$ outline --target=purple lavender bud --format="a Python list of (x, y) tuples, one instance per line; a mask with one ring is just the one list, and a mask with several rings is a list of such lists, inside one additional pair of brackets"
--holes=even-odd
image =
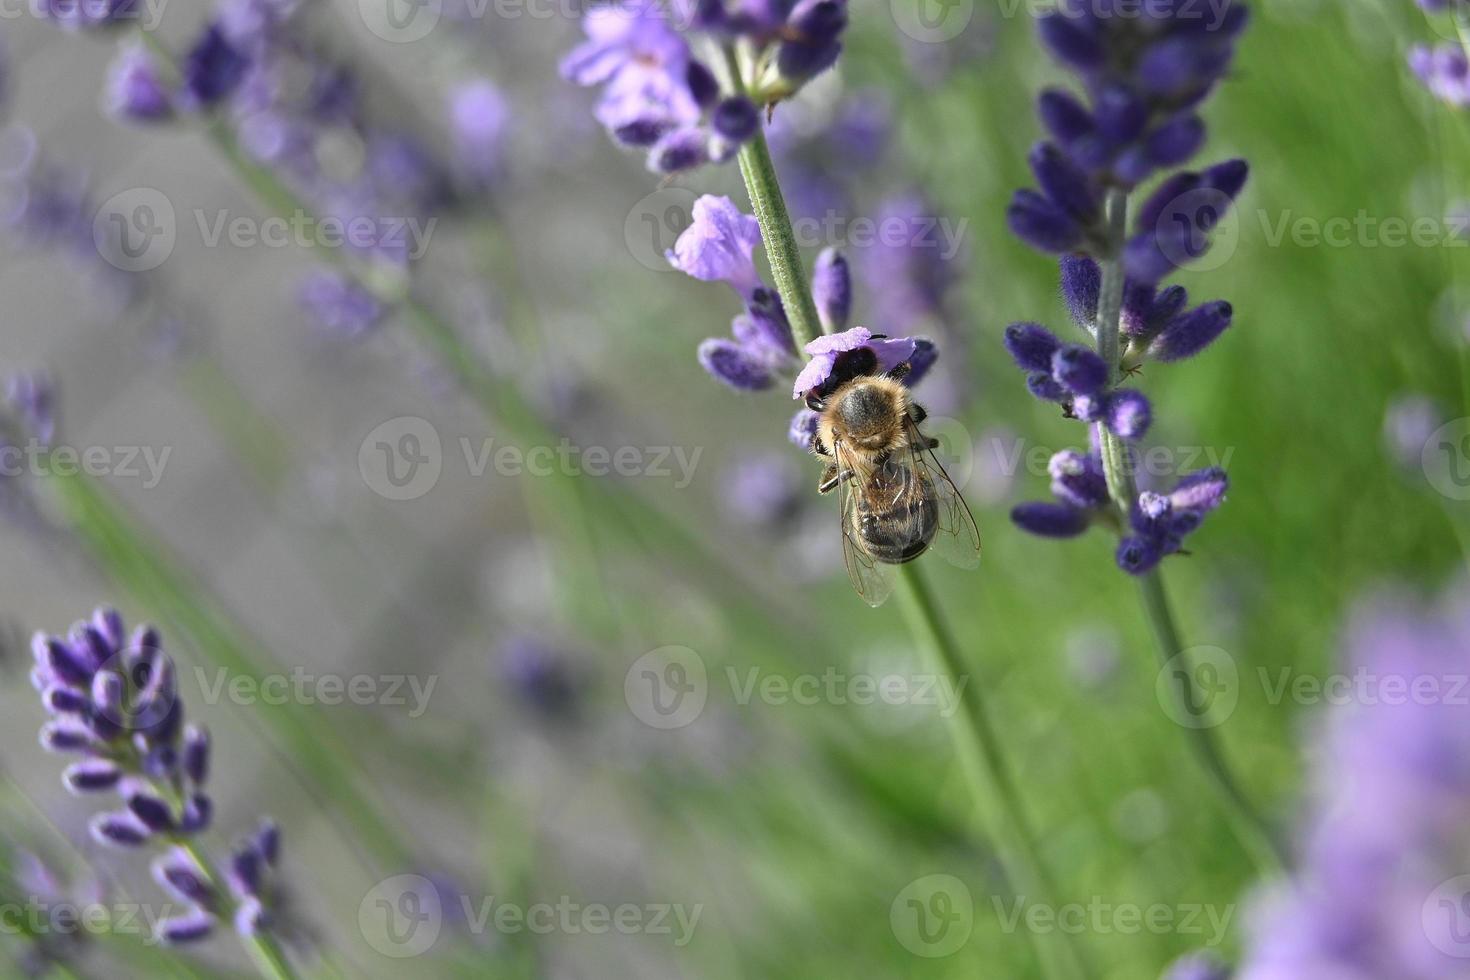
[(708, 142), (704, 129), (691, 126), (673, 130), (662, 137), (650, 150), (647, 165), (650, 171), (661, 174), (671, 174), (697, 168), (709, 162)]
[(203, 793), (193, 793), (185, 800), (179, 822), (179, 828), (182, 833), (189, 834), (200, 833), (208, 829), (212, 821), (213, 811), (212, 799)]
[(55, 685), (45, 687), (42, 693), (43, 707), (51, 714), (81, 714), (90, 710), (92, 706), (91, 701), (85, 694), (69, 687)]
[(1106, 51), (1099, 39), (1077, 21), (1063, 13), (1053, 13), (1040, 18), (1037, 24), (1041, 39), (1054, 56), (1068, 67), (1086, 73), (1101, 66), (1106, 59)]
[(149, 831), (159, 833), (165, 832), (174, 828), (175, 824), (172, 812), (167, 802), (143, 785), (135, 785), (126, 794), (126, 802), (129, 809)]
[(750, 326), (748, 335), (744, 338), (737, 332), (737, 341), (754, 344), (755, 348), (767, 352), (777, 361), (798, 356), (798, 351), (791, 327), (778, 293), (761, 285), (752, 291), (746, 305), (746, 316)]
[(1157, 541), (1142, 536), (1134, 535), (1123, 538), (1120, 542), (1115, 555), (1117, 564), (1123, 571), (1136, 575), (1144, 574), (1156, 567), (1164, 556), (1163, 550)]
[(923, 338), (916, 338), (914, 342), (914, 351), (908, 360), (909, 370), (903, 381), (906, 386), (911, 388), (920, 383), (937, 362), (939, 355), (938, 347), (933, 341)]
[(280, 827), (273, 819), (265, 818), (260, 822), (253, 839), (253, 846), (260, 855), (268, 867), (273, 867), (278, 863), (280, 848)]
[(159, 885), (178, 899), (209, 910), (217, 907), (219, 896), (207, 879), (190, 853), (182, 847), (174, 847), (153, 862), (151, 868), (152, 875)]
[(1058, 143), (1067, 146), (1092, 135), (1096, 130), (1096, 125), (1092, 116), (1082, 104), (1069, 93), (1058, 89), (1048, 89), (1041, 94), (1038, 104), (1039, 114), (1044, 127)]
[(263, 856), (254, 846), (253, 842), (247, 842), (236, 849), (232, 854), (229, 875), (230, 886), (235, 893), (239, 897), (258, 896), (263, 882), (264, 865)]
[(1109, 502), (1109, 494), (1105, 477), (1095, 458), (1074, 450), (1065, 450), (1054, 455), (1048, 463), (1048, 471), (1052, 479), (1051, 489), (1054, 495), (1065, 504), (1081, 509), (1101, 507)]
[(198, 726), (190, 725), (185, 730), (183, 738), (183, 754), (182, 759), (183, 769), (189, 780), (197, 786), (202, 786), (208, 778), (210, 751), (211, 746), (208, 731)]
[(210, 935), (217, 920), (213, 915), (202, 909), (196, 909), (186, 914), (162, 919), (156, 926), (156, 937), (159, 942), (169, 945), (185, 945), (203, 940)]
[(1011, 520), (1024, 531), (1038, 536), (1054, 538), (1067, 538), (1079, 536), (1088, 529), (1092, 516), (1085, 510), (1063, 504), (1044, 502), (1028, 502), (1016, 506), (1011, 512)]
[(1052, 144), (1043, 142), (1035, 145), (1027, 159), (1042, 193), (1071, 217), (1084, 224), (1089, 224), (1098, 217), (1099, 199), (1087, 174), (1070, 161)]
[(1157, 230), (1166, 213), (1175, 202), (1201, 187), (1203, 179), (1199, 174), (1191, 172), (1181, 172), (1164, 179), (1146, 199), (1140, 207), (1136, 217), (1136, 226), (1140, 231), (1147, 232)]
[(1137, 440), (1145, 435), (1151, 422), (1151, 407), (1145, 396), (1140, 392), (1129, 388), (1108, 393), (1103, 410), (1108, 428), (1121, 438), (1129, 440)]
[(1244, 159), (1232, 159), (1214, 165), (1206, 169), (1201, 175), (1202, 183), (1218, 192), (1230, 201), (1234, 201), (1242, 191), (1249, 175), (1249, 165)]
[(1062, 253), (1074, 250), (1082, 241), (1083, 233), (1077, 222), (1058, 206), (1034, 191), (1022, 189), (1016, 192), (1007, 210), (1007, 221), (1012, 232), (1033, 248), (1046, 253)]
[(1142, 136), (1149, 121), (1150, 109), (1147, 103), (1122, 85), (1109, 85), (1098, 94), (1094, 115), (1099, 130), (1113, 145), (1123, 145), (1133, 142)]
[(105, 638), (111, 650), (115, 652), (123, 647), (127, 637), (124, 623), (121, 614), (115, 609), (103, 606), (96, 609), (93, 614), (92, 621), (93, 625)]
[(91, 684), (92, 670), (85, 656), (80, 655), (64, 641), (55, 637), (37, 637), (33, 642), (33, 651), (37, 651), (37, 658), (41, 665), (54, 677), (61, 682), (74, 687), (85, 689)]
[(1178, 482), (1169, 497), (1172, 507), (1176, 510), (1192, 510), (1204, 512), (1213, 510), (1223, 503), (1229, 484), (1228, 475), (1220, 467), (1212, 467), (1185, 475)]
[[(172, 780), (178, 769), (178, 752), (174, 746), (167, 744), (158, 744), (148, 748), (141, 762), (142, 771), (151, 778), (162, 780)], [(148, 739), (148, 735), (140, 735), (135, 738), (146, 745)]]
[(96, 747), (91, 730), (80, 720), (69, 717), (61, 717), (48, 722), (41, 729), (39, 738), (41, 746), (50, 752), (61, 752), (89, 751)]
[(107, 88), (106, 107), (111, 114), (121, 119), (146, 122), (153, 122), (171, 117), (174, 111), (172, 96), (160, 79), (152, 56), (140, 45), (130, 45), (120, 52), (111, 66)]
[(1194, 156), (1203, 145), (1206, 136), (1204, 122), (1196, 115), (1190, 114), (1172, 120), (1149, 134), (1145, 142), (1145, 151), (1152, 165), (1162, 168), (1179, 166)]
[(1120, 317), (1120, 328), (1123, 334), (1130, 338), (1151, 335), (1151, 319), (1154, 307), (1156, 287), (1150, 284), (1125, 281)]
[(760, 120), (758, 107), (746, 96), (736, 96), (722, 100), (711, 115), (711, 125), (718, 134), (731, 142), (739, 144), (751, 138), (759, 128)]
[(133, 848), (141, 846), (147, 842), (150, 836), (148, 828), (132, 812), (107, 812), (96, 814), (89, 823), (89, 829), (94, 839), (103, 844), (126, 848)]
[(233, 92), (243, 79), (249, 66), (249, 58), (229, 41), (217, 23), (212, 23), (205, 28), (203, 33), (185, 57), (182, 71), (185, 89), (194, 104), (205, 108), (212, 107)]
[(1052, 359), (1052, 376), (1073, 394), (1096, 395), (1107, 382), (1109, 373), (1108, 365), (1094, 350), (1078, 345), (1066, 345), (1058, 350)]
[(455, 158), (466, 173), (474, 180), (489, 181), (499, 170), (507, 135), (512, 122), (511, 110), (501, 90), (487, 78), (479, 77), (467, 80), (455, 86), (450, 94), (449, 109), (450, 126), (453, 137)]
[(720, 93), (720, 86), (712, 71), (700, 60), (691, 60), (688, 65), (686, 81), (690, 94), (701, 108), (708, 109), (716, 103)]
[(349, 341), (361, 339), (371, 333), (382, 321), (387, 311), (381, 303), (352, 277), (333, 271), (320, 271), (309, 274), (297, 293), (298, 303), (314, 322), (332, 336)]
[(69, 791), (79, 794), (109, 790), (117, 785), (122, 775), (120, 768), (112, 761), (104, 759), (86, 759), (68, 766), (63, 772), (63, 783)]
[(793, 415), (788, 428), (788, 439), (792, 444), (805, 451), (811, 452), (818, 430), (819, 414), (808, 408), (801, 408)]
[(1004, 332), (1003, 341), (1006, 348), (1022, 371), (1050, 374), (1054, 355), (1061, 349), (1062, 343), (1055, 335), (1039, 324), (1030, 321), (1010, 324)]
[(812, 291), (821, 323), (826, 333), (839, 332), (846, 329), (852, 306), (852, 285), (850, 268), (846, 259), (838, 249), (829, 246), (821, 252), (815, 263), (812, 279)]
[(1204, 304), (1173, 319), (1149, 346), (1148, 355), (1162, 362), (1173, 362), (1194, 356), (1210, 345), (1230, 326), (1233, 312), (1231, 305), (1223, 300)]
[(789, 39), (781, 41), (777, 51), (776, 62), (778, 73), (790, 84), (800, 84), (831, 67), (841, 52), (839, 37), (847, 25), (846, 0), (798, 0), (787, 21), (786, 35)]
[(697, 354), (699, 363), (711, 376), (732, 388), (743, 391), (756, 391), (768, 389), (774, 383), (774, 379), (767, 367), (735, 342), (721, 338), (710, 338), (700, 344)]
[(69, 633), (70, 647), (84, 659), (89, 669), (95, 672), (111, 660), (116, 651), (101, 631), (91, 624), (79, 624)]
[(1060, 259), (1061, 285), (1063, 295), (1073, 320), (1081, 327), (1090, 333), (1094, 330), (1094, 324), (1100, 292), (1101, 276), (1100, 268), (1094, 260), (1084, 255), (1065, 255)]
[(1027, 389), (1035, 397), (1042, 400), (1061, 403), (1068, 399), (1070, 393), (1048, 372), (1035, 372), (1027, 376)]
[(1188, 293), (1184, 286), (1173, 285), (1157, 292), (1147, 318), (1150, 330), (1160, 330), (1188, 305)]

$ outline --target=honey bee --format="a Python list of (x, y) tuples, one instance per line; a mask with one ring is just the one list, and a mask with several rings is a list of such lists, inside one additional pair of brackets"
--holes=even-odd
[(931, 549), (963, 568), (979, 565), (980, 535), (969, 509), (933, 452), (939, 443), (919, 430), (928, 413), (913, 401), (903, 381), (909, 370), (907, 362), (881, 375), (876, 354), (866, 346), (840, 354), (827, 381), (807, 395), (807, 406), (820, 414), (812, 452), (828, 461), (817, 488), (821, 494), (839, 490), (844, 559), (852, 583), (860, 597), (871, 606), (879, 606), (892, 592), (893, 566), (909, 562)]

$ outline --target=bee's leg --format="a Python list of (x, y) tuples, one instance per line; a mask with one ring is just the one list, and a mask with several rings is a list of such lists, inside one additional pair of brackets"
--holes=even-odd
[(816, 436), (813, 441), (812, 448), (813, 453), (821, 457), (831, 458), (833, 453), (826, 447), (820, 436)]
[(912, 369), (911, 364), (906, 361), (900, 363), (890, 370), (885, 376), (892, 380), (901, 381), (908, 376)]
[(806, 394), (805, 403), (810, 410), (817, 412), (821, 412), (825, 407), (825, 399), (818, 395), (814, 394)]
[(938, 449), (941, 444), (940, 440), (936, 438), (930, 437), (925, 440), (926, 448), (933, 450)]
[(818, 492), (824, 494), (829, 493), (843, 482), (854, 477), (854, 473), (849, 470), (838, 471), (838, 466), (834, 463), (827, 466), (818, 487)]
[(923, 423), (928, 417), (928, 412), (920, 405), (916, 403), (911, 403), (909, 407), (909, 415), (912, 421), (916, 424)]

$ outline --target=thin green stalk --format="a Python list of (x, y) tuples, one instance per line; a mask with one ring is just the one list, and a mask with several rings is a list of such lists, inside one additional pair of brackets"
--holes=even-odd
[[(1056, 892), (1042, 860), (1037, 840), (1022, 807), (1020, 797), (978, 685), (960, 682), (967, 671), (955, 640), (922, 575), (914, 565), (903, 565), (898, 572), (904, 615), (916, 642), (962, 694), (961, 708), (951, 719), (950, 732), (978, 808), (986, 814), (987, 829), (996, 840), (1009, 838), (1012, 846), (999, 848), (1008, 879), (1019, 894), (1044, 905)], [(803, 346), (822, 332), (777, 177), (764, 137), (759, 134), (743, 146), (739, 155), (742, 175), (757, 218), (778, 290), (798, 343)], [(1088, 976), (1069, 934), (1029, 932), (1047, 978)], [(738, 60), (732, 48), (726, 48), (727, 66), (740, 89)]]
[[(899, 568), (899, 594), (908, 626), (936, 669), (942, 672), (951, 688), (961, 692), (959, 708), (950, 718), (949, 731), (976, 804), (984, 815), (985, 831), (994, 839), (1003, 843), (1000, 854), (1007, 880), (1017, 895), (1046, 906), (1059, 892), (1046, 867), (1036, 834), (1031, 824), (978, 683), (967, 683), (967, 669), (957, 645), (920, 570), (911, 563)], [(1029, 934), (1048, 976), (1086, 977), (1088, 973), (1079, 950), (1064, 931), (1041, 933), (1030, 929)]]
[[(1213, 730), (1207, 727), (1183, 727), (1192, 751), (1224, 803), (1237, 838), (1265, 874), (1280, 873), (1286, 860), (1268, 825), (1247, 797), (1218, 747)], [(1116, 385), (1120, 375), (1120, 326), (1124, 279), (1120, 254), (1126, 233), (1127, 193), (1117, 189), (1109, 191), (1106, 201), (1107, 239), (1105, 254), (1100, 258), (1101, 276), (1098, 316), (1095, 326), (1097, 351), (1109, 367), (1109, 386)], [(1160, 572), (1156, 569), (1139, 578), (1144, 606), (1163, 663), (1188, 654), (1180, 641), (1175, 619)], [(1127, 445), (1103, 425), (1096, 425), (1108, 490), (1126, 527), (1132, 504), (1138, 493)], [(1189, 664), (1180, 664), (1181, 685), (1173, 692), (1181, 704), (1190, 703), (1193, 674)]]

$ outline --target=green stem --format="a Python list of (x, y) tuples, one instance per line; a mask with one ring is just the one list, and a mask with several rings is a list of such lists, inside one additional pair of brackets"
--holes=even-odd
[[(996, 841), (1009, 843), (1000, 854), (1007, 880), (1018, 896), (1025, 896), (1034, 904), (1048, 905), (1059, 892), (1046, 868), (1036, 834), (1029, 821), (1022, 800), (978, 683), (973, 683), (953, 637), (920, 570), (911, 563), (899, 568), (899, 593), (908, 626), (934, 666), (960, 694), (960, 704), (950, 719), (949, 732), (978, 809), (984, 814), (985, 831)], [(1068, 934), (1058, 931), (1043, 933), (1032, 930), (1029, 934), (1048, 976), (1086, 977), (1088, 973), (1079, 951)]]
[[(1237, 837), (1263, 873), (1280, 875), (1284, 870), (1287, 860), (1269, 825), (1253, 806), (1233, 774), (1209, 728), (1185, 728), (1193, 736), (1187, 742), (1227, 808)], [(1156, 640), (1161, 664), (1174, 664), (1173, 677), (1179, 681), (1177, 687), (1170, 685), (1183, 712), (1188, 710), (1182, 706), (1198, 704), (1194, 688), (1194, 675), (1188, 652), (1182, 644), (1162, 577), (1156, 568), (1140, 578), (1141, 594), (1148, 619)]]
[[(1286, 860), (1265, 819), (1256, 811), (1223, 756), (1210, 727), (1184, 727), (1189, 745), (1226, 807), (1234, 833), (1264, 874), (1280, 873)], [(1107, 239), (1105, 254), (1100, 258), (1101, 280), (1096, 331), (1096, 349), (1109, 367), (1109, 387), (1116, 385), (1120, 374), (1120, 321), (1125, 278), (1119, 254), (1126, 236), (1127, 194), (1117, 189), (1109, 191), (1106, 201)], [(1128, 447), (1102, 423), (1096, 424), (1107, 487), (1126, 529), (1138, 493)], [(1176, 622), (1160, 572), (1156, 569), (1139, 578), (1144, 606), (1163, 663), (1188, 655), (1179, 638)], [(1182, 680), (1177, 688), (1170, 686), (1181, 705), (1192, 704), (1193, 675), (1186, 662), (1176, 674)]]
[[(763, 131), (758, 128), (756, 134), (741, 147), (738, 156), (740, 170), (762, 233), (762, 239), (776, 286), (798, 347), (804, 347), (823, 332), (807, 279), (799, 247)], [(724, 49), (727, 72), (736, 92), (744, 92), (746, 88), (735, 49), (727, 45)]]
[[(1042, 861), (1036, 835), (1024, 813), (1020, 796), (983, 699), (980, 686), (962, 682), (967, 672), (956, 642), (921, 573), (911, 564), (897, 569), (904, 614), (916, 642), (962, 694), (962, 708), (951, 717), (950, 732), (979, 810), (986, 814), (987, 829), (997, 841), (1008, 838), (1011, 846), (998, 849), (1008, 877), (1018, 894), (1044, 905), (1056, 891)], [(804, 346), (821, 331), (776, 173), (763, 137), (759, 134), (740, 150), (741, 171), (770, 257), (777, 288), (799, 345)], [(1088, 976), (1069, 934), (1029, 932), (1047, 978)], [(732, 49), (726, 47), (727, 67), (738, 80), (738, 62)]]

